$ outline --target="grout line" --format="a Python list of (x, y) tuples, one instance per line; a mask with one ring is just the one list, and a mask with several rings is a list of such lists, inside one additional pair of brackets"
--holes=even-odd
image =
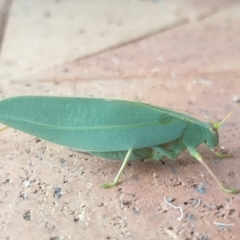
[(13, 0), (1, 0), (3, 1), (0, 5), (0, 58), (1, 56), (1, 51), (4, 38), (4, 36), (7, 25), (8, 20), (11, 7)]
[(127, 46), (145, 39), (167, 31), (183, 26), (192, 22), (199, 22), (218, 14), (225, 11), (230, 9), (234, 7), (239, 4), (233, 4), (233, 5), (227, 8), (221, 9), (216, 9), (215, 11), (211, 11), (208, 13), (203, 14), (198, 16), (194, 21), (192, 21), (188, 18), (183, 18), (176, 22), (163, 27), (153, 31), (147, 33), (131, 40), (129, 40), (125, 42), (119, 43), (115, 45), (111, 46), (96, 52), (90, 54), (80, 58), (75, 59), (67, 63), (73, 63), (78, 61), (87, 59), (103, 53), (117, 49), (122, 47)]
[[(45, 79), (40, 78), (33, 80), (36, 82), (57, 82), (55, 83), (62, 82), (66, 82), (74, 81), (72, 82), (85, 81), (94, 81), (105, 80), (103, 81), (112, 80), (142, 80), (146, 79), (151, 80), (157, 80), (161, 79), (163, 80), (172, 79), (174, 78), (170, 74), (154, 75), (156, 76), (151, 75), (147, 75), (141, 76), (133, 75), (117, 76), (113, 74), (112, 76), (101, 77), (96, 76), (88, 77), (78, 77), (74, 76), (70, 78), (70, 77), (61, 76), (63, 77), (50, 76), (49, 78), (43, 78)], [(239, 70), (225, 71), (220, 71), (198, 72), (193, 72), (178, 74), (177, 75), (176, 79), (180, 77), (184, 77), (186, 78), (191, 77), (192, 81), (194, 78), (199, 79), (199, 84), (201, 83), (201, 79), (211, 82), (211, 77), (215, 77), (214, 76), (219, 74), (223, 75), (227, 75), (231, 74), (236, 76), (238, 79), (240, 76), (240, 67)], [(19, 79), (17, 80), (13, 79), (8, 82), (12, 84), (18, 84), (27, 83), (30, 81), (27, 79)]]
[(225, 11), (229, 11), (230, 9), (234, 8), (240, 4), (238, 3), (234, 3), (230, 6), (218, 9), (215, 10), (208, 13), (204, 13), (200, 15), (196, 18), (196, 21), (202, 21), (215, 15), (221, 14), (221, 13)]
[(166, 31), (174, 29), (187, 24), (189, 23), (189, 20), (186, 18), (184, 18), (172, 24), (166, 25), (168, 26), (160, 27), (159, 29), (155, 30), (152, 31), (128, 41), (119, 43), (118, 44), (107, 47), (106, 48), (90, 54), (79, 58), (77, 58), (67, 63), (73, 63), (78, 61), (87, 59), (107, 52), (110, 51), (123, 47), (127, 46), (145, 39)]

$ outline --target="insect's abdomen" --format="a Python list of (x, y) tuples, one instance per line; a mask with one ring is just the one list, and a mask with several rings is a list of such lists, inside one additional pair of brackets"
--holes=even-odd
[[(89, 152), (89, 153), (94, 155), (97, 156), (109, 159), (118, 160), (124, 160), (128, 151), (115, 151), (113, 152)], [(129, 160), (130, 161), (138, 160), (147, 159), (152, 157), (152, 149), (150, 148), (146, 148), (142, 149), (134, 149), (131, 154)]]

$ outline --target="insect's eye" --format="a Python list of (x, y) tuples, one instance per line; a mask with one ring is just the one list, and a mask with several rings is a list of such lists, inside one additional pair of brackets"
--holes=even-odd
[(217, 134), (217, 129), (215, 128), (210, 128), (211, 133), (216, 134)]

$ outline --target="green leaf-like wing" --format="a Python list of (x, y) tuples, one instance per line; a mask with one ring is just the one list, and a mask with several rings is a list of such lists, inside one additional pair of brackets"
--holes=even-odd
[(5, 99), (0, 101), (0, 122), (6, 125), (38, 137), (67, 147), (89, 151), (96, 151), (100, 152), (113, 151), (124, 151), (131, 148), (136, 149), (150, 147), (174, 140), (182, 135), (186, 124), (184, 120), (174, 113), (170, 118), (171, 112), (167, 112), (163, 109), (146, 104), (135, 102), (120, 100), (89, 98), (59, 97), (29, 96), (21, 96)]

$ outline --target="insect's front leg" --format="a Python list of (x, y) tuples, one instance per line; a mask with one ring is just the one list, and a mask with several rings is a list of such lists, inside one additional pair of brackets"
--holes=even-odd
[(231, 158), (234, 156), (230, 153), (222, 153), (216, 149), (211, 150), (214, 152), (218, 159), (219, 158), (221, 159), (226, 158)]
[(208, 166), (203, 159), (201, 155), (197, 152), (196, 148), (192, 147), (188, 147), (188, 150), (191, 156), (192, 156), (200, 162), (207, 170), (210, 174), (215, 180), (218, 184), (222, 190), (228, 193), (237, 194), (238, 192), (238, 190), (236, 189), (228, 189), (224, 187), (223, 186), (222, 184), (216, 176)]

